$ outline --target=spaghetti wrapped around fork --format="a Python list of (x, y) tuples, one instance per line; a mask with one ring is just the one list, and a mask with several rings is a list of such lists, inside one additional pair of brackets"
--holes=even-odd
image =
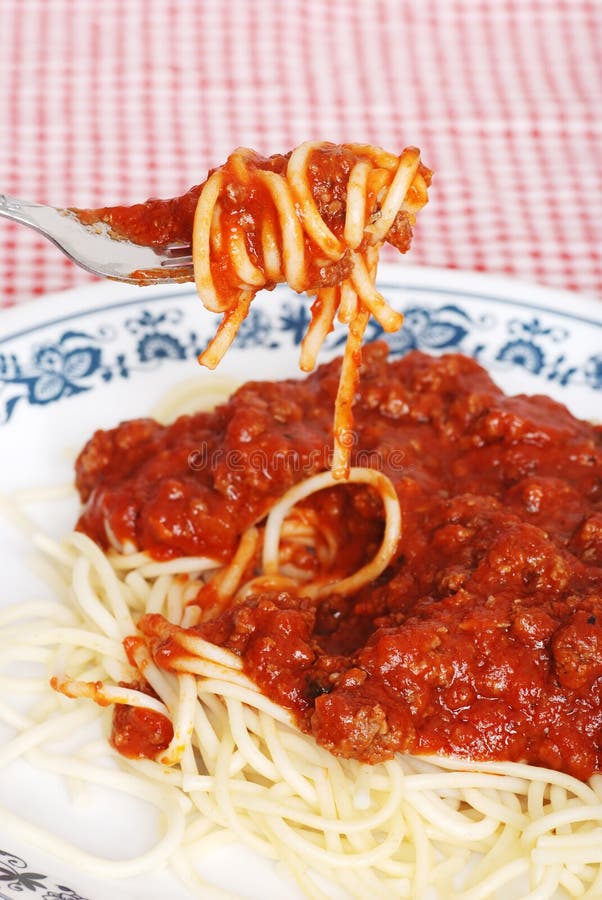
[(320, 349), (336, 317), (349, 327), (334, 418), (333, 474), (339, 479), (348, 476), (352, 421), (352, 406), (361, 360), (361, 343), (371, 314), (388, 333), (400, 329), (403, 320), (374, 286), (380, 249), (386, 241), (403, 253), (409, 248), (416, 215), (426, 202), (431, 173), (421, 162), (419, 150), (409, 146), (398, 156), (371, 145), (305, 142), (286, 155), (263, 157), (244, 147), (233, 152), (225, 164), (212, 171), (200, 191), (194, 219), (192, 242), (196, 288), (206, 309), (224, 314), (219, 328), (200, 358), (200, 363), (214, 369), (234, 339), (257, 292), (285, 281), (296, 291), (314, 295), (309, 326), (301, 346), (300, 369), (312, 371)]

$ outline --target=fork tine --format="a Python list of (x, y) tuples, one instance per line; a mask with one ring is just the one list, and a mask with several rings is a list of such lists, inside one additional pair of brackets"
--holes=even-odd
[(166, 246), (162, 251), (164, 257), (173, 258), (191, 257), (192, 249), (190, 243), (184, 244), (171, 244)]
[(98, 222), (89, 224), (81, 221), (74, 210), (56, 208), (0, 194), (0, 216), (19, 222), (36, 230), (50, 240), (67, 256), (77, 264), (96, 275), (130, 283), (147, 284), (194, 281), (190, 243), (175, 242), (164, 248), (155, 248), (112, 237), (105, 223)]
[[(190, 267), (192, 269), (192, 255), (179, 256), (161, 260), (160, 266), (166, 269), (186, 267)], [(189, 252), (190, 254), (190, 248), (188, 248)]]

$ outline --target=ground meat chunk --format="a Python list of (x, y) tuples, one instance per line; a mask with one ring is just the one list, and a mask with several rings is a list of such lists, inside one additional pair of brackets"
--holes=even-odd
[(575, 690), (590, 689), (593, 682), (602, 676), (602, 620), (595, 614), (579, 610), (572, 617), (569, 622), (557, 631), (552, 641), (553, 660), (559, 681), (564, 686)]

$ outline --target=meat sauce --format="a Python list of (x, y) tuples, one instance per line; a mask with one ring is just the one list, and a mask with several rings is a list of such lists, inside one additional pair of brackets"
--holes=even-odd
[[(365, 348), (363, 372), (354, 408), (355, 434), (352, 463), (380, 467), (394, 482), (402, 508), (403, 532), (396, 558), (376, 582), (348, 599), (333, 594), (316, 604), (287, 592), (255, 596), (194, 630), (241, 655), (245, 670), (264, 693), (294, 713), (301, 728), (335, 754), (373, 763), (399, 752), (454, 754), (474, 759), (519, 760), (560, 769), (583, 779), (602, 768), (602, 428), (574, 418), (563, 406), (546, 397), (505, 396), (475, 361), (455, 354), (433, 359), (416, 351), (391, 362), (382, 343)], [(140, 419), (94, 435), (77, 461), (77, 484), (85, 505), (78, 526), (105, 548), (113, 541), (143, 548), (161, 560), (183, 554), (208, 555), (222, 561), (230, 559), (242, 531), (294, 483), (328, 466), (333, 406), (341, 363), (335, 360), (302, 381), (246, 384), (214, 412), (182, 417), (169, 427)], [(339, 535), (341, 575), (369, 558), (382, 534), (382, 509), (371, 488), (345, 485), (315, 495), (310, 502), (317, 516)], [(156, 646), (156, 659), (168, 669), (176, 648)]]
[[(166, 749), (173, 737), (173, 727), (171, 721), (165, 716), (158, 712), (151, 709), (120, 704), (114, 707), (111, 737), (111, 743), (120, 754), (129, 758), (155, 758), (158, 753)], [(156, 696), (144, 681), (131, 684), (123, 685)]]
[[(180, 196), (167, 199), (152, 198), (142, 203), (126, 206), (71, 210), (83, 224), (96, 226), (98, 222), (104, 223), (113, 237), (160, 249), (176, 243), (190, 245), (196, 206), (204, 184), (194, 186)], [(246, 171), (243, 179), (234, 155), (220, 168), (226, 187), (220, 197), (220, 215), (223, 234), (239, 230), (244, 232), (246, 248), (253, 263), (263, 269), (264, 262), (261, 237), (263, 223), (269, 218), (276, 234), (280, 231), (278, 215), (271, 194), (255, 173), (262, 170), (285, 176), (290, 153), (266, 157), (250, 152), (246, 159)], [(349, 148), (327, 145), (312, 151), (308, 174), (311, 190), (320, 214), (327, 226), (339, 239), (343, 237), (349, 175), (358, 156)], [(308, 265), (304, 290), (339, 284), (349, 275), (351, 263), (347, 253), (335, 262), (328, 261), (318, 246), (305, 234), (305, 254)], [(218, 292), (231, 290), (239, 286), (240, 277), (234, 269), (229, 252), (217, 254), (217, 261), (212, 258), (212, 276)], [(409, 248), (412, 234), (410, 219), (405, 212), (399, 212), (387, 236), (387, 241), (404, 254)], [(152, 271), (132, 273), (132, 277), (145, 284), (154, 275)], [(190, 271), (170, 269), (171, 277), (192, 280)], [(420, 162), (419, 172), (429, 185), (432, 173)], [(367, 208), (378, 207), (376, 195), (368, 195)]]

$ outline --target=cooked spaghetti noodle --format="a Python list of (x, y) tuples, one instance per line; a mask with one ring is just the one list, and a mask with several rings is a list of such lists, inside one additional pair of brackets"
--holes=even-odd
[[(7, 678), (16, 660), (38, 658), (49, 671), (70, 671), (71, 677), (55, 675), (55, 686), (70, 696), (90, 696), (99, 703), (116, 702), (170, 716), (175, 728), (169, 749), (156, 760), (123, 760), (123, 772), (110, 772), (100, 762), (109, 745), (88, 743), (67, 758), (47, 747), (48, 742), (90, 721), (90, 706), (71, 711), (47, 696), (39, 679), (12, 679), (38, 701), (25, 717), (6, 704), (0, 714), (19, 734), (2, 749), (0, 764), (5, 765), (18, 754), (45, 771), (131, 793), (158, 807), (166, 823), (156, 845), (132, 859), (115, 861), (85, 852), (8, 813), (0, 811), (0, 822), (37, 846), (101, 878), (120, 878), (153, 871), (166, 861), (196, 896), (213, 897), (212, 888), (198, 875), (198, 865), (217, 848), (238, 839), (269, 858), (283, 862), (308, 896), (320, 900), (330, 895), (317, 873), (360, 900), (370, 892), (379, 898), (424, 897), (431, 888), (442, 898), (450, 897), (450, 884), (457, 879), (454, 896), (468, 900), (487, 900), (518, 881), (524, 885), (521, 897), (598, 896), (601, 888), (602, 782), (596, 775), (589, 786), (559, 772), (513, 763), (470, 763), (466, 761), (404, 757), (372, 766), (335, 758), (297, 730), (288, 713), (262, 695), (240, 669), (240, 658), (202, 640), (186, 638), (177, 626), (167, 629), (182, 636), (181, 675), (167, 675), (155, 666), (141, 642), (133, 651), (133, 670), (120, 641), (128, 635), (127, 608), (135, 618), (143, 611), (173, 622), (184, 620), (187, 601), (202, 585), (202, 574), (190, 572), (189, 560), (174, 561), (164, 574), (150, 574), (146, 555), (104, 557), (97, 547), (83, 535), (74, 535), (60, 545), (42, 541), (66, 595), (73, 596), (70, 605), (23, 604), (1, 611), (0, 662)], [(110, 683), (142, 676), (163, 699), (150, 698), (146, 691), (109, 687)], [(100, 707), (97, 714), (108, 729), (107, 711)], [(178, 579), (177, 570), (187, 572), (187, 580)]]
[(347, 477), (350, 454), (348, 436), (352, 426), (352, 400), (358, 377), (362, 337), (371, 314), (387, 333), (401, 328), (402, 316), (388, 304), (375, 285), (380, 246), (387, 240), (404, 253), (409, 247), (415, 216), (426, 202), (431, 173), (421, 164), (419, 150), (407, 147), (398, 157), (371, 145), (306, 142), (286, 156), (263, 157), (243, 147), (232, 153), (226, 164), (214, 170), (201, 189), (195, 214), (192, 239), (195, 282), (202, 301), (209, 310), (224, 314), (214, 338), (200, 356), (200, 363), (214, 369), (232, 343), (257, 291), (285, 281), (296, 291), (316, 294), (311, 309), (312, 318), (301, 348), (300, 368), (311, 372), (336, 315), (350, 327), (334, 414), (334, 452), (332, 470), (336, 478)]
[[(229, 348), (248, 313), (256, 292), (286, 281), (294, 291), (312, 295), (311, 320), (301, 346), (300, 368), (307, 373), (315, 367), (319, 351), (337, 316), (349, 331), (333, 417), (333, 456), (331, 468), (335, 478), (345, 478), (350, 464), (350, 434), (353, 424), (352, 405), (360, 368), (362, 340), (371, 315), (387, 333), (401, 328), (402, 314), (391, 307), (375, 286), (380, 247), (386, 242), (404, 254), (409, 249), (416, 215), (427, 202), (432, 172), (421, 162), (419, 150), (409, 146), (397, 156), (371, 144), (306, 142), (288, 153), (264, 157), (248, 148), (239, 148), (201, 184), (179, 197), (168, 200), (152, 199), (136, 206), (73, 211), (84, 223), (95, 225), (100, 221), (108, 225), (113, 236), (160, 248), (179, 242), (192, 245), (194, 276), (199, 296), (207, 309), (223, 316), (216, 333), (199, 358), (204, 366), (215, 368)], [(134, 274), (144, 283), (145, 272)]]
[[(563, 896), (598, 898), (602, 890), (602, 775), (593, 775), (588, 783), (549, 768), (509, 762), (401, 756), (371, 765), (333, 755), (299, 730), (289, 711), (263, 694), (245, 672), (241, 656), (206, 639), (195, 626), (233, 604), (243, 606), (249, 593), (298, 587), (317, 598), (331, 585), (328, 576), (337, 558), (337, 537), (306, 503), (333, 484), (332, 474), (323, 473), (294, 487), (273, 503), (267, 518), (246, 529), (234, 554), (226, 561), (204, 555), (155, 560), (145, 552), (104, 551), (80, 532), (57, 544), (28, 523), (26, 508), (33, 495), (3, 501), (6, 512), (52, 562), (49, 575), (64, 604), (26, 603), (0, 611), (0, 662), (2, 683), (36, 701), (26, 713), (14, 707), (9, 694), (0, 707), (0, 718), (17, 733), (0, 751), (0, 766), (19, 756), (47, 771), (141, 796), (161, 811), (163, 827), (155, 845), (134, 858), (114, 862), (80, 850), (7, 812), (0, 812), (0, 821), (40, 847), (103, 878), (132, 876), (168, 862), (192, 892), (205, 899), (214, 895), (198, 873), (198, 864), (215, 849), (236, 839), (285, 867), (309, 897), (321, 900), (331, 896), (330, 883), (353, 897), (424, 898), (430, 890), (443, 899), (488, 900), (520, 886), (520, 897), (541, 900)], [(135, 733), (136, 723), (152, 737), (144, 758), (121, 758), (122, 771), (111, 771), (95, 760), (111, 752), (106, 741), (84, 744), (67, 758), (51, 749), (54, 738), (86, 724), (94, 714), (93, 704), (71, 708), (63, 696), (96, 700), (97, 715), (108, 735), (112, 727), (110, 706), (119, 705)], [(365, 576), (374, 581), (387, 569), (401, 526), (396, 501), (380, 472), (350, 470), (352, 475), (373, 484), (386, 520), (380, 546), (348, 585), (349, 592), (361, 591)], [(54, 693), (39, 673), (30, 679), (14, 675), (14, 661), (35, 662), (53, 677)], [(190, 406), (190, 389), (174, 392), (174, 408), (162, 402), (159, 411), (165, 420)], [(317, 571), (298, 570), (298, 547), (314, 546), (319, 560)], [(128, 730), (113, 730), (114, 746), (127, 752)], [(258, 572), (248, 561), (262, 559)]]

